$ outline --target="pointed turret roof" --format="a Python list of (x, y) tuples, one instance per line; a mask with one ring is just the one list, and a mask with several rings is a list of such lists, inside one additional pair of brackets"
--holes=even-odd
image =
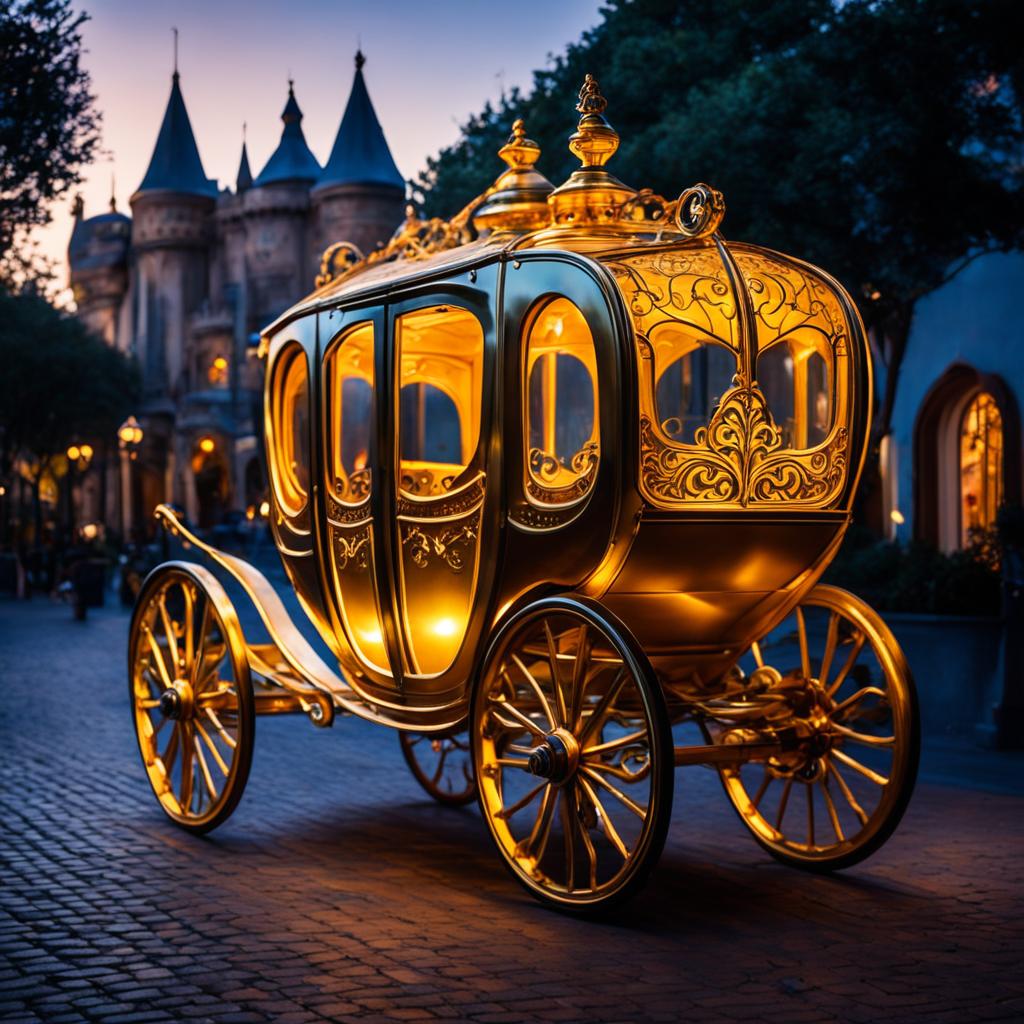
[(395, 163), (367, 91), (362, 70), (365, 60), (360, 50), (355, 57), (356, 69), (350, 96), (330, 155), (315, 188), (320, 189), (342, 184), (367, 184), (391, 186), (404, 191), (405, 183)]
[(257, 187), (277, 182), (294, 181), (303, 181), (311, 183), (317, 180), (321, 173), (320, 165), (307, 145), (301, 125), (303, 115), (294, 96), (294, 83), (289, 79), (288, 99), (281, 116), (284, 126), (279, 144), (254, 182)]
[(206, 177), (179, 84), (179, 73), (175, 71), (172, 78), (172, 88), (151, 160), (138, 192), (165, 190), (186, 194), (217, 196), (216, 183)]
[(253, 182), (249, 161), (246, 142), (243, 136), (243, 143), (238, 171), (236, 177), (236, 192), (240, 194), (252, 186)]

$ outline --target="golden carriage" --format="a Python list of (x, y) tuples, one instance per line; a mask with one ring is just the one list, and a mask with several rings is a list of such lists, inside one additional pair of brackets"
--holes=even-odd
[(202, 542), (167, 505), (156, 511), (161, 522), (233, 576), (256, 606), (270, 639), (247, 643), (226, 592), (211, 572), (194, 563), (166, 562), (146, 580), (133, 617), (129, 653), (134, 721), (149, 780), (167, 815), (187, 829), (204, 832), (227, 819), (245, 787), (258, 714), (301, 712), (323, 727), (342, 712), (394, 727), (416, 778), (439, 800), (460, 804), (475, 797), (506, 866), (539, 899), (571, 910), (605, 906), (636, 889), (658, 857), (669, 825), (675, 766), (710, 765), (754, 839), (784, 862), (816, 870), (848, 866), (877, 849), (897, 826), (913, 788), (920, 740), (915, 692), (903, 654), (880, 618), (852, 594), (817, 583), (844, 534), (869, 432), (871, 371), (864, 331), (853, 303), (834, 279), (800, 260), (721, 238), (722, 196), (701, 184), (672, 201), (624, 186), (604, 168), (619, 144), (595, 81), (587, 77), (570, 146), (583, 165), (556, 189), (534, 169), (539, 152), (519, 121), (501, 154), (508, 169), (452, 221), (408, 219), (390, 243), (366, 258), (343, 242), (326, 251), (316, 291), (265, 330), (260, 351), (266, 362), (265, 418), (273, 536), (299, 602), (342, 670), (330, 668), (291, 622), (277, 593), (255, 568)]

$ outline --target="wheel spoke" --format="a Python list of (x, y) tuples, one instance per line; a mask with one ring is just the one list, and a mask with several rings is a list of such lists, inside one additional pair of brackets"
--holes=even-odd
[(806, 624), (802, 608), (798, 606), (796, 610), (796, 621), (797, 621), (802, 674), (804, 679), (811, 679), (811, 671)]
[(847, 782), (831, 759), (827, 760), (827, 769), (834, 777), (844, 797), (863, 827), (867, 824), (869, 817), (855, 798)]
[(202, 747), (201, 743), (194, 743), (194, 749), (211, 802), (215, 801), (217, 797), (217, 791), (214, 786), (212, 778)]
[(829, 697), (833, 697), (839, 689), (856, 663), (863, 648), (866, 638), (862, 632), (858, 631), (857, 636), (854, 641), (843, 665), (835, 679), (826, 691)]
[(838, 842), (843, 843), (845, 839), (840, 823), (837, 812), (828, 784), (828, 775), (826, 774), (822, 780), (821, 785), (821, 789), (834, 833)]
[(777, 832), (781, 832), (782, 823), (788, 804), (789, 798), (793, 783), (793, 778), (791, 777), (786, 779), (777, 812), (775, 828)]
[(569, 815), (573, 822), (581, 840), (587, 857), (590, 891), (597, 890), (597, 860), (596, 851), (585, 822), (578, 811), (577, 802), (579, 795), (579, 791), (574, 789), (572, 794), (567, 787), (564, 793)]
[[(205, 742), (218, 766), (226, 777), (229, 773), (229, 769), (215, 745), (212, 739), (198, 720), (194, 720), (194, 725), (201, 738)], [(200, 746), (197, 745), (197, 751)]]
[(166, 591), (160, 595), (158, 602), (158, 606), (165, 634), (167, 638), (168, 646), (177, 673), (179, 665), (179, 655), (176, 631), (166, 605)]
[(538, 793), (548, 785), (545, 779), (528, 792), (525, 796), (509, 807), (502, 807), (494, 816), (502, 820), (507, 820), (531, 803)]
[(872, 747), (887, 747), (894, 746), (896, 741), (895, 736), (873, 736), (855, 731), (837, 722), (833, 722), (831, 727), (850, 742)]
[[(511, 715), (519, 725), (540, 738), (545, 738), (547, 733), (535, 722), (504, 698), (492, 698), (490, 703), (500, 707), (503, 713)], [(495, 707), (491, 707), (491, 712), (493, 717), (497, 719), (501, 725), (511, 730), (515, 729), (514, 724), (506, 721), (498, 713)]]
[(145, 633), (148, 644), (156, 662), (158, 671), (165, 688), (170, 689), (173, 687), (173, 682), (166, 667), (162, 652), (155, 636), (149, 626), (143, 624), (142, 628)]
[(625, 806), (642, 820), (646, 819), (647, 808), (638, 804), (616, 787), (605, 779), (599, 772), (595, 771), (591, 765), (583, 764), (579, 767), (587, 776), (622, 802)]
[(628, 850), (593, 788), (585, 778), (580, 777), (579, 782), (587, 796), (593, 804), (603, 832), (625, 861), (631, 856)]
[(831, 716), (834, 720), (841, 717), (845, 719), (847, 717), (845, 712), (863, 699), (868, 696), (876, 696), (886, 701), (888, 697), (887, 693), (876, 686), (868, 686), (860, 689), (837, 705), (832, 712)]
[(205, 707), (204, 710), (206, 714), (210, 719), (224, 742), (233, 749), (237, 746), (236, 740), (229, 734), (214, 710), (210, 707)]
[(520, 844), (522, 855), (532, 858), (535, 865), (539, 865), (546, 851), (548, 841), (550, 834), (556, 801), (556, 789), (548, 783), (546, 788), (532, 829), (525, 842)]
[(831, 754), (840, 761), (877, 785), (881, 787), (888, 785), (889, 780), (885, 777), (875, 772), (858, 761), (840, 749), (834, 747)]
[(757, 809), (770, 784), (772, 777), (767, 767), (765, 765), (763, 780), (756, 794), (751, 802), (754, 809)]
[(637, 743), (649, 735), (646, 728), (594, 746), (586, 747), (581, 750), (581, 756), (590, 757), (594, 755), (611, 752)]
[(593, 734), (602, 725), (614, 702), (618, 697), (630, 676), (624, 665), (619, 669), (605, 693), (601, 698), (589, 717), (583, 725), (579, 735), (579, 741), (581, 746), (585, 745), (587, 741)]
[(585, 622), (579, 628), (579, 634), (570, 687), (570, 723), (567, 727), (576, 732), (582, 711), (583, 694), (590, 657), (589, 628)]
[(815, 844), (814, 797), (813, 799), (814, 784), (806, 784), (805, 787), (807, 801), (808, 848), (813, 849)]
[(569, 892), (573, 892), (575, 879), (574, 830), (572, 819), (574, 815), (569, 803), (569, 790), (561, 790), (560, 797), (560, 814), (562, 821), (566, 876), (566, 886)]
[(195, 602), (197, 595), (191, 584), (183, 584), (182, 589), (185, 606), (183, 616), (186, 670), (191, 670), (195, 655), (194, 618)]
[(210, 606), (210, 601), (208, 597), (203, 603), (203, 608), (200, 626), (193, 651), (193, 659), (188, 666), (191, 677), (190, 681), (194, 691), (200, 690), (200, 676), (206, 674), (204, 670), (206, 657), (206, 638), (208, 629)]
[(525, 678), (528, 684), (537, 696), (544, 714), (548, 721), (550, 730), (555, 730), (555, 719), (548, 701), (539, 683), (517, 654), (512, 654), (511, 658)]
[(179, 723), (175, 722), (168, 744), (160, 758), (169, 786), (171, 773), (177, 756), (180, 743), (180, 728)]
[(828, 676), (837, 645), (839, 625), (839, 615), (833, 611), (830, 615), (827, 630), (825, 646), (818, 678), (819, 683), (824, 687), (827, 683)]
[(195, 767), (194, 746), (194, 739), (186, 723), (180, 723), (182, 756), (181, 785), (180, 803), (183, 813), (191, 813)]
[(754, 641), (751, 646), (751, 650), (758, 668), (764, 668), (764, 660), (759, 641)]
[(549, 622), (546, 618), (543, 623), (548, 652), (552, 682), (558, 713), (558, 725), (566, 726), (568, 722), (568, 710), (566, 706), (565, 695), (558, 672), (558, 665), (557, 646)]
[(437, 786), (443, 774), (448, 754), (448, 749), (442, 744), (439, 754), (440, 754), (437, 766), (431, 781), (433, 786)]

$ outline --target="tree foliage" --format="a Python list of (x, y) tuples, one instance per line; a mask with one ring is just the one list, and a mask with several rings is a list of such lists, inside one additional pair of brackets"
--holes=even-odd
[(16, 458), (23, 458), (41, 472), (73, 442), (110, 443), (115, 439), (117, 427), (133, 408), (140, 392), (136, 364), (89, 332), (80, 320), (60, 312), (43, 299), (28, 293), (13, 295), (0, 291), (0, 404), (0, 477), (8, 478)]
[(428, 214), (450, 215), (494, 180), (500, 168), (495, 155), (515, 117), (525, 117), (528, 132), (544, 149), (538, 168), (558, 185), (576, 165), (564, 142), (574, 126), (573, 98), (586, 71), (597, 76), (623, 144), (609, 168), (624, 181), (672, 197), (694, 181), (709, 181), (724, 192), (728, 206), (724, 233), (807, 258), (834, 273), (854, 295), (889, 367), (878, 422), (885, 430), (914, 305), (920, 297), (944, 283), (963, 261), (984, 250), (1019, 247), (1024, 243), (1024, 46), (1024, 6), (1017, 0), (734, 0), (610, 0), (598, 25), (535, 77), (529, 95), (513, 93), (468, 121), (459, 140), (430, 161), (419, 183)]
[(100, 116), (95, 109), (89, 74), (81, 65), (82, 42), (80, 30), (88, 15), (72, 12), (70, 0), (0, 0), (0, 282), (24, 275), (30, 261), (25, 246), (28, 232), (51, 221), (53, 204), (82, 181), (82, 169), (91, 162), (99, 142)]

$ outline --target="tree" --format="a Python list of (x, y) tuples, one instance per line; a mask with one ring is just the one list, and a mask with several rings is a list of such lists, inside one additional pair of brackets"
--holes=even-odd
[(586, 71), (598, 77), (623, 144), (609, 169), (634, 187), (649, 186), (671, 198), (695, 180), (709, 181), (723, 191), (728, 204), (725, 234), (796, 254), (832, 271), (856, 298), (885, 371), (876, 418), (876, 439), (887, 432), (915, 303), (982, 252), (1024, 246), (1024, 127), (1020, 102), (1024, 91), (1024, 6), (1015, 0), (743, 0), (610, 0), (601, 22), (543, 71), (536, 72), (529, 96), (514, 93), (467, 122), (460, 140), (431, 160), (419, 183), (428, 213), (451, 213), (493, 181), (499, 168), (493, 155), (517, 116), (545, 149), (539, 166), (557, 185), (576, 164), (564, 145), (572, 126), (572, 99)]
[(52, 205), (82, 181), (82, 169), (91, 162), (99, 141), (100, 114), (95, 110), (89, 74), (81, 65), (82, 42), (80, 30), (88, 15), (72, 12), (70, 0), (0, 0), (0, 285), (38, 273), (26, 244), (30, 230), (50, 223)]
[(72, 443), (90, 442), (99, 449), (113, 440), (118, 426), (139, 400), (139, 378), (134, 362), (87, 331), (80, 320), (60, 312), (43, 299), (28, 292), (16, 296), (0, 291), (0, 405), (0, 480), (9, 486), (17, 461), (27, 471), (32, 486), (37, 535), (41, 516), (39, 490), (41, 481)]

